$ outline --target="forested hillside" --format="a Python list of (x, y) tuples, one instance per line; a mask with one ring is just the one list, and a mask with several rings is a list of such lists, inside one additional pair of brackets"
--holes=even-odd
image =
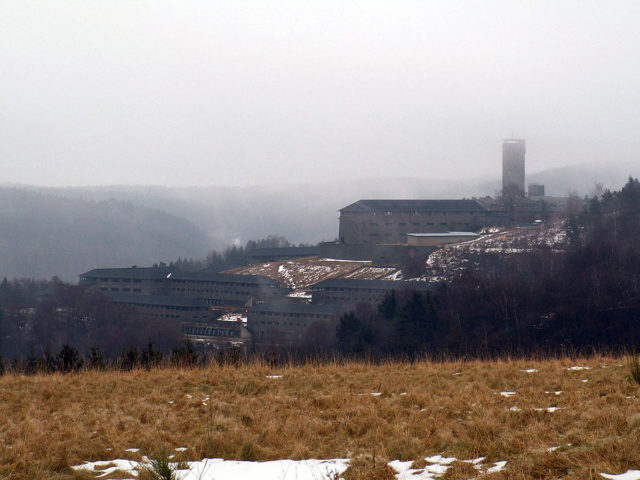
[(389, 297), (376, 309), (362, 307), (342, 317), (337, 331), (338, 347), (343, 353), (381, 356), (443, 353), (461, 355), (552, 353), (556, 354), (578, 351), (634, 349), (640, 342), (640, 181), (630, 178), (621, 191), (606, 191), (599, 197), (592, 198), (582, 213), (569, 219), (566, 226), (568, 241), (566, 250), (541, 245), (534, 249), (510, 254), (485, 252), (481, 263), (472, 265), (457, 278), (440, 284), (428, 294), (408, 293)]
[(147, 265), (162, 261), (169, 261), (179, 257), (204, 257), (210, 249), (209, 239), (203, 231), (187, 220), (158, 210), (137, 206), (132, 203), (112, 200), (98, 201), (65, 198), (24, 189), (10, 188), (0, 188), (0, 277), (22, 277), (47, 278), (55, 275), (65, 280), (74, 281), (79, 273), (99, 266), (110, 266)]
[[(308, 183), (295, 185), (279, 184), (273, 185), (188, 187), (136, 186), (113, 186), (39, 189), (44, 192), (74, 198), (90, 199), (98, 201), (114, 199), (164, 211), (185, 218), (204, 230), (211, 237), (214, 249), (221, 250), (234, 243), (244, 244), (249, 240), (275, 234), (284, 236), (293, 243), (315, 243), (336, 238), (338, 233), (338, 210), (362, 198), (470, 198), (496, 194), (500, 188), (500, 179), (443, 179), (427, 178), (430, 172), (426, 170), (414, 177), (365, 178), (346, 180), (337, 179), (330, 182), (317, 182), (310, 178)], [(596, 182), (613, 190), (621, 188), (625, 177), (636, 169), (629, 165), (612, 163), (604, 167), (582, 165), (528, 174), (527, 182), (544, 182), (547, 195), (567, 195), (572, 191), (581, 196), (593, 193)], [(213, 178), (211, 182), (214, 186), (217, 180)], [(180, 257), (189, 256), (185, 251)]]

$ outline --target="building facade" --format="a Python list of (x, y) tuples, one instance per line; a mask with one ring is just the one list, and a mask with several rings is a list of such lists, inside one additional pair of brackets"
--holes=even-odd
[(424, 292), (428, 291), (432, 288), (432, 284), (428, 282), (406, 281), (362, 280), (334, 278), (325, 280), (317, 283), (312, 286), (312, 304), (339, 305), (345, 307), (350, 307), (360, 303), (366, 303), (374, 305), (378, 304), (392, 291), (411, 291)]
[(353, 244), (406, 244), (406, 233), (420, 233), (476, 230), (491, 222), (490, 211), (475, 200), (360, 200), (340, 210), (339, 231), (339, 243), (346, 245)]
[(253, 300), (265, 300), (283, 297), (284, 293), (277, 281), (265, 276), (255, 275), (241, 275), (203, 272), (182, 272), (169, 267), (145, 268), (132, 267), (125, 268), (95, 269), (80, 275), (80, 285), (96, 288), (105, 293), (127, 293), (157, 296), (173, 296), (197, 299), (209, 305), (241, 306)]
[(210, 321), (214, 315), (209, 306), (205, 302), (195, 299), (178, 297), (154, 295), (147, 295), (136, 293), (130, 293), (108, 292), (107, 294), (113, 302), (129, 306), (134, 309), (138, 314), (152, 318), (172, 319), (178, 322), (203, 322)]
[(525, 194), (525, 158), (526, 148), (524, 139), (519, 139), (512, 138), (503, 140), (502, 151), (502, 191), (503, 195), (515, 195), (523, 198)]
[(240, 322), (220, 321), (212, 321), (205, 323), (195, 322), (183, 322), (181, 326), (182, 333), (185, 338), (191, 341), (203, 344), (207, 347), (212, 347), (214, 348), (223, 346), (234, 345), (240, 346), (250, 341), (251, 336), (246, 326)]
[(340, 310), (334, 305), (322, 305), (280, 302), (266, 302), (255, 305), (249, 309), (247, 316), (247, 327), (251, 333), (253, 341), (258, 345), (293, 346), (314, 341), (314, 330), (327, 332), (332, 336), (335, 332), (335, 324)]

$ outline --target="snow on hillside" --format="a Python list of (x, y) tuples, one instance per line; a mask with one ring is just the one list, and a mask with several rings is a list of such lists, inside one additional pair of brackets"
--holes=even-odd
[(278, 261), (241, 267), (226, 272), (249, 275), (264, 275), (279, 281), (294, 291), (290, 296), (302, 298), (309, 298), (310, 287), (314, 284), (330, 278), (433, 281), (451, 280), (468, 268), (478, 267), (480, 258), (485, 254), (512, 254), (542, 248), (560, 251), (566, 246), (567, 239), (564, 224), (559, 222), (548, 226), (544, 225), (512, 228), (500, 227), (485, 228), (480, 232), (481, 236), (473, 240), (456, 244), (448, 245), (433, 252), (427, 259), (425, 275), (415, 278), (405, 278), (399, 268), (374, 266), (368, 261), (348, 261), (336, 259), (321, 259), (317, 257), (310, 257), (288, 261)]
[(264, 275), (279, 281), (294, 291), (293, 296), (305, 298), (312, 284), (331, 278), (377, 279), (398, 270), (396, 268), (384, 267), (372, 267), (370, 261), (348, 261), (333, 259), (321, 259), (316, 256), (288, 261), (281, 261), (258, 264), (237, 268), (226, 272), (247, 275)]
[(525, 252), (543, 248), (556, 252), (563, 250), (566, 246), (567, 239), (563, 221), (548, 226), (523, 227), (511, 228), (487, 228), (480, 232), (482, 236), (470, 241), (446, 246), (433, 252), (427, 259), (427, 272), (419, 279), (431, 281), (451, 280), (467, 269), (477, 267), (483, 254), (502, 254), (506, 255)]

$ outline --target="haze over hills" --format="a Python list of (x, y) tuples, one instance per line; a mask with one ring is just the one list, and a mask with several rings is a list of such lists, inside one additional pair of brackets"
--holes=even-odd
[(182, 256), (203, 257), (210, 248), (209, 238), (202, 230), (183, 218), (161, 211), (117, 200), (97, 201), (68, 198), (35, 192), (26, 189), (0, 188), (0, 277), (31, 277), (40, 279), (55, 276), (68, 281), (76, 281), (79, 273), (99, 266), (130, 265), (147, 265), (161, 261), (169, 261)]
[[(182, 258), (202, 258), (212, 249), (222, 250), (228, 245), (277, 234), (286, 236), (293, 243), (313, 243), (337, 238), (338, 209), (363, 198), (454, 198), (493, 195), (500, 189), (500, 180), (488, 179), (450, 180), (397, 177), (385, 179), (374, 178), (293, 185), (230, 187), (103, 186), (54, 188), (28, 186), (0, 189), (0, 276), (23, 276), (46, 278), (55, 275), (74, 281), (78, 273), (99, 266), (145, 265)], [(581, 195), (590, 194), (598, 181), (607, 188), (618, 189), (633, 172), (631, 164), (616, 164), (606, 167), (575, 166), (543, 171), (527, 175), (527, 183), (544, 183), (548, 195), (567, 195), (571, 190)]]

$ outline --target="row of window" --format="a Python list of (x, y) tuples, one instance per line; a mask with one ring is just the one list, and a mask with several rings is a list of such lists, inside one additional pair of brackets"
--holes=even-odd
[[(421, 225), (426, 227), (430, 226), (434, 226), (435, 222), (427, 222), (423, 224), (419, 222), (412, 222), (411, 225), (415, 227), (420, 227)], [(375, 222), (369, 222), (369, 227), (376, 227), (380, 225)], [(459, 223), (455, 223), (459, 225), (463, 225), (467, 227), (471, 226), (469, 222)], [(401, 227), (407, 226), (407, 222), (401, 222), (397, 225)], [(393, 227), (393, 223), (385, 223), (384, 226), (387, 227)], [(446, 222), (441, 222), (439, 226), (447, 226), (450, 225)]]
[(228, 286), (243, 287), (250, 288), (255, 287), (255, 285), (246, 283), (238, 282), (232, 282), (210, 281), (204, 281), (182, 280), (170, 280), (175, 284), (184, 284), (217, 285)]
[(259, 312), (264, 316), (286, 316), (300, 318), (300, 317), (305, 318), (322, 318), (322, 316), (317, 314), (307, 313), (292, 313), (286, 314), (274, 312)]
[[(469, 212), (419, 212), (415, 211), (409, 215), (417, 216), (447, 216), (448, 214), (457, 215), (462, 215), (473, 216), (473, 214)], [(392, 216), (394, 212), (388, 211), (383, 213), (384, 216)], [(396, 214), (401, 215), (408, 215), (410, 213), (402, 212), (396, 212)], [(372, 212), (373, 216), (377, 216), (378, 212)]]
[[(110, 291), (115, 292), (121, 292), (119, 291), (126, 292), (130, 292), (132, 291), (136, 293), (142, 292), (140, 288), (132, 288), (134, 289), (128, 288), (122, 288), (122, 289), (114, 287), (110, 289)], [(101, 287), (100, 291), (109, 291), (109, 288), (105, 287)]]
[(229, 329), (224, 329), (209, 327), (201, 327), (183, 326), (182, 330), (184, 334), (192, 335), (207, 336), (237, 337), (241, 336), (238, 331)]
[(346, 287), (336, 287), (327, 286), (319, 288), (313, 288), (313, 291), (319, 291), (317, 292), (328, 291), (336, 291), (345, 292), (343, 291), (352, 292), (372, 292), (384, 294), (393, 289), (373, 288), (363, 288), (357, 287), (359, 288), (353, 287), (352, 288)]
[(122, 278), (124, 279), (116, 278), (111, 278), (113, 279), (105, 278), (100, 278), (101, 283), (102, 282), (108, 282), (110, 281), (114, 283), (120, 283), (118, 282), (127, 283), (131, 283), (131, 282), (136, 283), (140, 283), (143, 281), (139, 279), (134, 279)]
[(205, 293), (223, 295), (235, 295), (250, 296), (252, 292), (246, 291), (231, 291), (225, 290), (203, 289), (177, 288), (173, 287), (172, 290), (173, 292), (194, 293)]
[[(257, 288), (257, 285), (239, 282), (202, 281), (182, 280), (178, 280), (168, 279), (174, 284), (180, 283), (183, 284), (187, 283), (204, 286), (205, 285), (215, 285), (231, 287)], [(118, 278), (100, 278), (99, 281), (106, 283), (110, 282), (115, 283), (142, 283), (142, 279)], [(154, 279), (153, 283), (159, 283), (164, 280)], [(269, 284), (270, 285), (265, 285), (273, 288), (277, 285)]]
[(264, 325), (274, 325), (281, 326), (279, 325), (285, 326), (289, 325), (290, 326), (294, 326), (301, 327), (300, 323), (296, 323), (295, 326), (293, 322), (289, 322), (289, 324), (286, 322), (270, 321), (262, 321), (262, 320), (257, 323)]

